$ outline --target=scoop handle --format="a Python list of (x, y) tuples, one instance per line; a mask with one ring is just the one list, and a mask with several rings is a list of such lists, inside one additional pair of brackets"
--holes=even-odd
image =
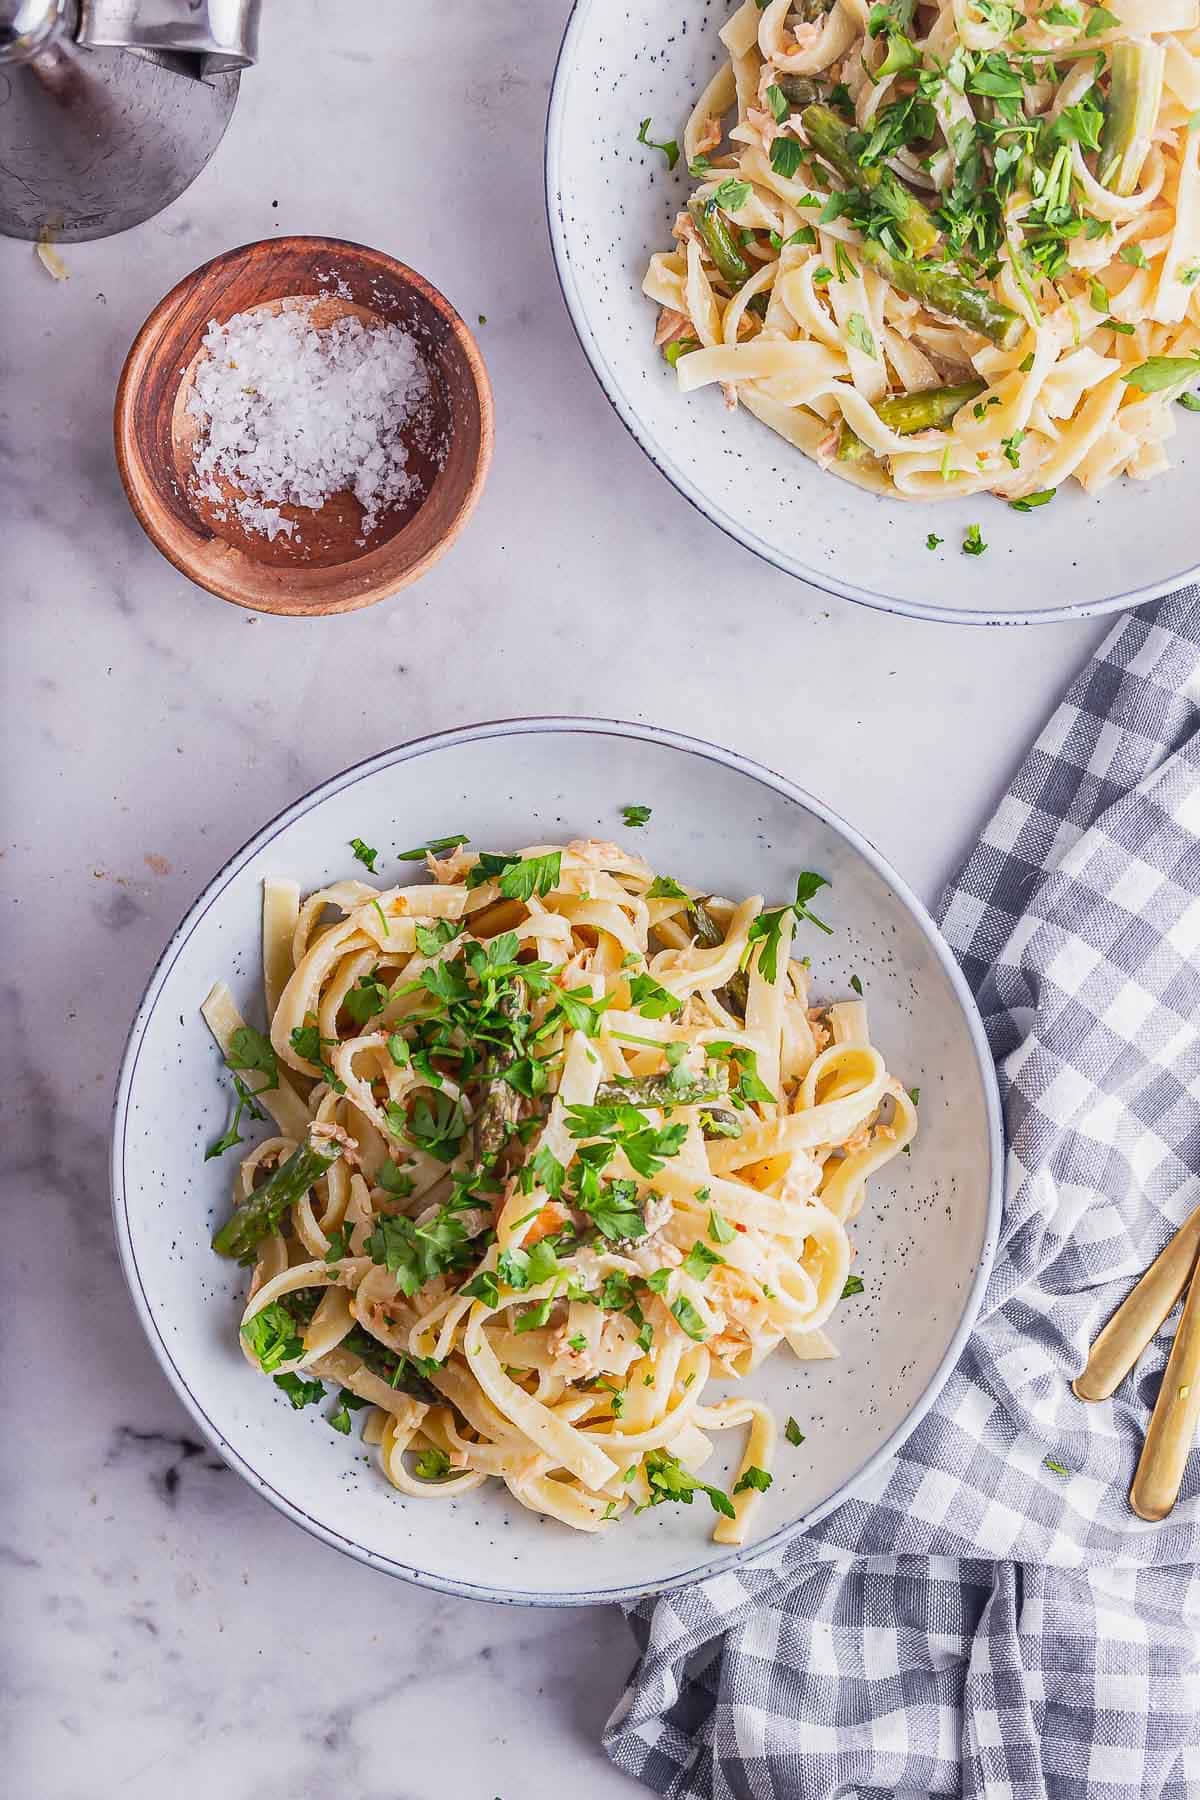
[(1131, 1369), (1175, 1305), (1186, 1286), (1200, 1248), (1200, 1210), (1198, 1206), (1170, 1240), (1093, 1342), (1085, 1368), (1071, 1385), (1080, 1400), (1096, 1401), (1108, 1398)]
[(1130, 1505), (1140, 1517), (1151, 1522), (1163, 1519), (1175, 1505), (1200, 1416), (1200, 1281), (1192, 1280), (1152, 1416), (1130, 1494)]

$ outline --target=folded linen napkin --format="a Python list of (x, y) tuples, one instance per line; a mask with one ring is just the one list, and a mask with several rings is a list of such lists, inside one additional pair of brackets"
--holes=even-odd
[(1125, 616), (1069, 690), (940, 908), (940, 923), (975, 992), (998, 1066), (1008, 1145), (1005, 1213), (996, 1264), (969, 1348), (936, 1404), (891, 1463), (824, 1522), (763, 1561), (630, 1611), (642, 1655), (605, 1731), (605, 1749), (618, 1766), (671, 1800), (884, 1800), (885, 1796), (979, 1795), (980, 1800), (1195, 1800), (1200, 1784), (1200, 1454), (1190, 1460), (1180, 1503), (1164, 1524), (1145, 1525), (1126, 1501), (1167, 1348), (1161, 1338), (1108, 1402), (1085, 1407), (1069, 1390), (1097, 1330), (1177, 1225), (1200, 1201), (1200, 588)]

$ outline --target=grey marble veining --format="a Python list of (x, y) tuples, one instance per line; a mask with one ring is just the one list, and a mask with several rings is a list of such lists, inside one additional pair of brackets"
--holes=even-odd
[[(134, 1323), (111, 1243), (106, 1172), (108, 1109), (127, 1024), (159, 950), (198, 889), (256, 826), (315, 782), (390, 743), (455, 722), (533, 711), (600, 712), (654, 720), (730, 743), (799, 779), (858, 824), (928, 897), (967, 844), (1020, 752), (1102, 624), (983, 634), (860, 611), (771, 572), (709, 527), (650, 467), (607, 406), (574, 342), (549, 261), (541, 192), (542, 120), (566, 0), (379, 4), (379, 0), (294, 0), (265, 7), (263, 51), (223, 147), (193, 188), (163, 216), (118, 239), (68, 249), (69, 282), (52, 283), (27, 245), (0, 241), (0, 568), (4, 577), (1, 1046), (5, 1061), (6, 1363), (9, 1416), (0, 1476), (4, 1683), (0, 1765), (21, 1800), (320, 1799), (338, 1790), (369, 1800), (536, 1800), (633, 1794), (594, 1747), (632, 1653), (619, 1615), (522, 1613), (449, 1600), (390, 1582), (307, 1538), (253, 1496), (196, 1440)], [(418, 587), (357, 616), (304, 622), (252, 616), (195, 590), (158, 557), (126, 508), (111, 455), (110, 409), (122, 358), (145, 313), (183, 273), (229, 245), (288, 231), (330, 232), (381, 245), (431, 276), (478, 327), (497, 393), (495, 469), (476, 520), (447, 560)], [(335, 19), (341, 50), (321, 48)]]

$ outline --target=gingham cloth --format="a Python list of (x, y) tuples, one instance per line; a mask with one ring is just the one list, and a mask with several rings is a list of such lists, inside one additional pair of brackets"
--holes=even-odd
[(935, 1407), (870, 1486), (768, 1560), (632, 1610), (642, 1655), (605, 1731), (605, 1749), (618, 1766), (671, 1800), (827, 1800), (966, 1795), (995, 1800), (1196, 1800), (1200, 1793), (1200, 1454), (1190, 1459), (1181, 1500), (1167, 1522), (1150, 1527), (1131, 1514), (1126, 1499), (1167, 1348), (1162, 1338), (1109, 1402), (1085, 1407), (1068, 1389), (1095, 1332), (1200, 1196), (1200, 596), (1195, 588), (1124, 618), (1069, 690), (941, 907), (941, 926), (974, 988), (998, 1067), (1008, 1143), (1006, 1207), (997, 1260), (974, 1336)]

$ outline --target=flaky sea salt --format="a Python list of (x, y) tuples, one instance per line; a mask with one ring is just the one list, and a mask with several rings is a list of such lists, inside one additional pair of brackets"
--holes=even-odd
[(430, 397), (430, 379), (412, 336), (398, 325), (366, 326), (352, 314), (319, 328), (312, 322), (313, 301), (288, 301), (282, 311), (239, 313), (223, 325), (211, 321), (203, 341), (208, 354), (198, 365), (186, 408), (202, 427), (193, 456), (198, 491), (212, 493), (218, 475), (237, 491), (230, 498), (245, 528), (274, 538), (280, 531), (292, 535), (295, 523), (279, 514), (280, 505), (318, 509), (335, 493), (351, 491), (363, 509), (362, 538), (371, 532), (385, 511), (408, 497), (416, 485), (400, 433), (417, 419)]

